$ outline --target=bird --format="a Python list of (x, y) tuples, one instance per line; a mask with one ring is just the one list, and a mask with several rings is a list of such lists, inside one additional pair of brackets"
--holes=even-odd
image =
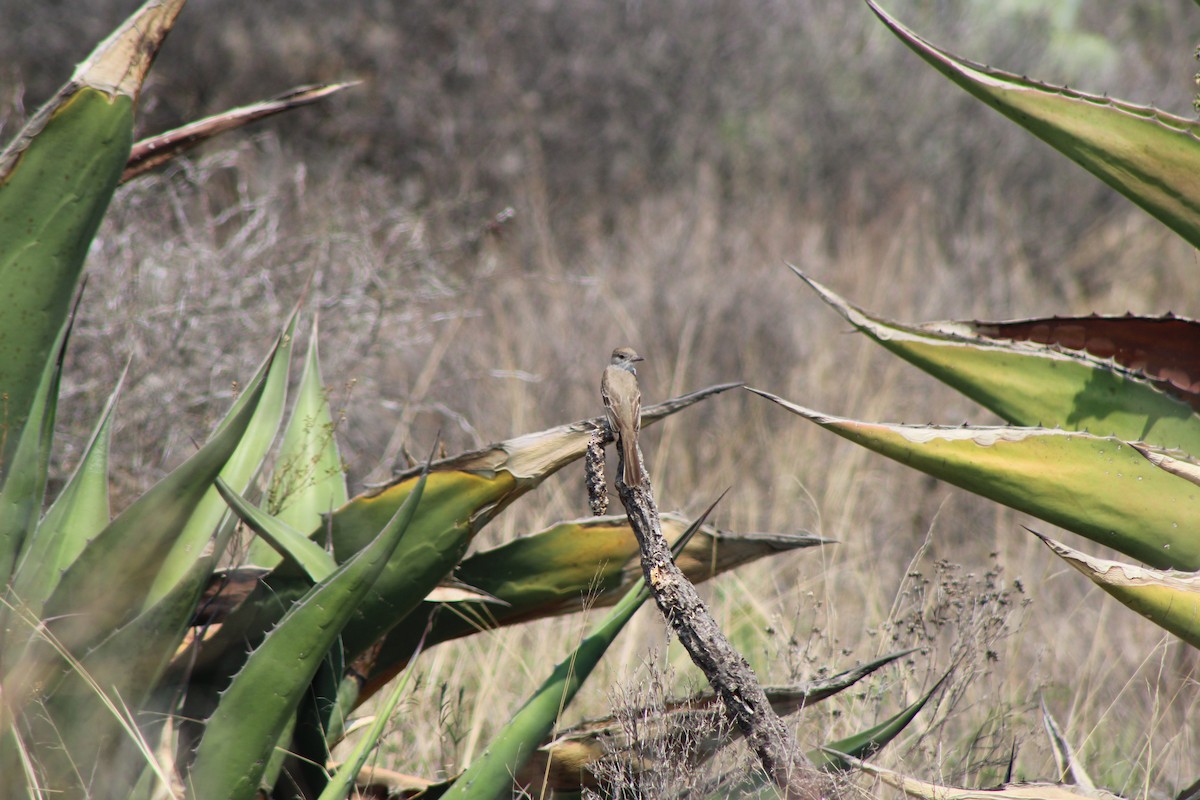
[(634, 365), (644, 359), (630, 347), (619, 347), (613, 350), (610, 363), (604, 370), (601, 385), (601, 394), (609, 425), (621, 449), (624, 468), (623, 479), (627, 486), (633, 487), (641, 485), (642, 471), (637, 439), (640, 428), (641, 398)]

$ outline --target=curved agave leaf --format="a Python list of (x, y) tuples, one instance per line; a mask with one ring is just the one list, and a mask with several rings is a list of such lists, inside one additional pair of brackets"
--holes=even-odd
[(1123, 604), (1184, 640), (1193, 647), (1200, 648), (1200, 576), (1195, 572), (1152, 569), (1111, 560), (1095, 558), (1034, 532), (1053, 552)]
[[(458, 579), (500, 600), (504, 605), (460, 604), (451, 609), (418, 608), (386, 635), (359, 701), (365, 701), (400, 671), (433, 618), (426, 641), (429, 646), (485, 630), (549, 616), (572, 613), (587, 607), (612, 605), (641, 575), (639, 547), (625, 517), (590, 517), (561, 523), (546, 530), (473, 555), (463, 561), (455, 573)], [(701, 527), (675, 560), (691, 582), (698, 583), (761, 557), (829, 543), (820, 537), (805, 535), (761, 534), (735, 535), (707, 525)], [(687, 519), (675, 514), (662, 514), (661, 523), (668, 541), (677, 541), (687, 528)]]
[(940, 322), (914, 326), (898, 324), (870, 315), (793, 267), (793, 271), (851, 324), (882, 346), (983, 405), (1012, 424), (1083, 430), (1200, 453), (1200, 415), (1195, 411), (1200, 399), (1192, 390), (1192, 372), (1200, 373), (1200, 352), (1194, 352), (1200, 339), (1200, 323), (1177, 318), (1148, 319), (1131, 317), (1034, 320), (1005, 323), (969, 322)]
[(925, 61), (982, 102), (1029, 130), (1150, 213), (1193, 245), (1200, 245), (1200, 123), (1147, 107), (1038, 82), (962, 59), (925, 41), (868, 0), (873, 11), (894, 34)]
[[(335, 426), (330, 409), (328, 397), (321, 380), (318, 353), (318, 322), (314, 318), (304, 368), (289, 422), (285, 431), (265, 500), (265, 507), (275, 519), (295, 530), (307, 532), (317, 529), (326, 515), (347, 502), (348, 496), (343, 468), (334, 434)], [(252, 540), (245, 563), (271, 568), (279, 563), (280, 556), (272, 546), (257, 538)]]
[(215, 486), (236, 515), (264, 541), (286, 556), (302, 570), (313, 583), (320, 582), (337, 569), (337, 565), (332, 556), (313, 541), (281, 520), (255, 507), (235, 492), (219, 477)]
[(828, 415), (790, 403), (767, 392), (750, 390), (849, 440), (967, 490), (1038, 517), (1158, 567), (1200, 570), (1200, 540), (1192, 534), (1200, 527), (1200, 488), (1153, 466), (1130, 444), (1115, 438), (1036, 428), (921, 426), (867, 423)]
[(0, 457), (0, 464), (9, 465), (43, 371), (67, 315), (89, 247), (128, 158), (132, 141), (133, 107), (148, 67), (182, 6), (182, 0), (150, 0), (78, 66), (71, 80), (43, 107), (0, 155), (0, 296), (5, 297), (6, 311), (0, 318), (0, 391), (6, 398), (4, 417), (8, 432)]
[(358, 83), (358, 82), (341, 83), (298, 87), (270, 100), (232, 109), (194, 122), (135, 143), (119, 180), (124, 183), (168, 162), (185, 152), (221, 134), (275, 114), (308, 105)]
[(289, 723), (301, 698), (334, 641), (384, 567), (413, 520), (426, 483), (424, 477), (418, 480), (407, 500), (382, 528), (374, 541), (345, 562), (332, 576), (314, 588), (292, 607), (251, 656), (222, 696), (220, 704), (209, 720), (190, 772), (189, 796), (203, 800), (220, 797), (235, 800), (254, 797), (259, 780), (284, 727)]

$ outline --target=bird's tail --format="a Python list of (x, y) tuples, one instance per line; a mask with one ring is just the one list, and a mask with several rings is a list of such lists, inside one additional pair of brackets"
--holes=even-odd
[(642, 470), (638, 445), (636, 437), (628, 436), (622, 438), (621, 444), (622, 448), (624, 469), (623, 478), (625, 485), (632, 487), (639, 486), (641, 482)]

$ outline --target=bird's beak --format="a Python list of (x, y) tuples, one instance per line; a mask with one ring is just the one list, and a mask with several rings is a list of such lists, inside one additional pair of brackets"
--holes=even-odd
[(631, 359), (630, 360), (634, 362), (638, 362), (646, 360), (645, 359), (645, 358), (640, 356), (636, 356)]

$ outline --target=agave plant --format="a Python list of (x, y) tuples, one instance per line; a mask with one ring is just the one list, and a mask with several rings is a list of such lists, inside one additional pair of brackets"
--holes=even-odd
[[(868, 313), (796, 269), (812, 289), (859, 332), (989, 409), (1010, 423), (1004, 426), (899, 425), (852, 420), (813, 410), (760, 390), (751, 390), (834, 433), (948, 482), (1040, 518), (1140, 561), (1141, 565), (1097, 558), (1037, 533), (1052, 551), (1122, 603), (1192, 645), (1200, 647), (1200, 544), (1194, 534), (1200, 521), (1200, 394), (1200, 322), (1178, 317), (1093, 316), (1032, 319), (999, 322), (965, 321), (898, 324)], [(962, 59), (924, 40), (867, 0), (884, 24), (921, 58), (984, 103), (1016, 121), (1109, 184), (1193, 245), (1200, 245), (1200, 124), (1156, 109), (1042, 83)], [(932, 785), (863, 763), (869, 773), (913, 797), (1097, 797), (1096, 792), (1041, 785), (985, 792)]]
[[(350, 498), (320, 373), (315, 322), (289, 415), (288, 378), (302, 308), (297, 307), (211, 437), (184, 463), (112, 519), (107, 484), (109, 448), (119, 382), (72, 477), (44, 509), (56, 405), (86, 253), (117, 185), (201, 139), (263, 116), (311, 102), (343, 86), (315, 87), (196, 123), (133, 147), (133, 115), (145, 74), (184, 0), (150, 0), (80, 65), (74, 76), (0, 155), (0, 291), (9, 301), (0, 323), (0, 396), (3, 400), (0, 484), (0, 774), (12, 796), (250, 798), (259, 794), (332, 798), (347, 796), (406, 685), (403, 679), (389, 690), (377, 722), (341, 766), (329, 763), (329, 748), (345, 734), (347, 715), (401, 672), (423, 649), (483, 629), (578, 610), (585, 600), (615, 606), (607, 620), (556, 668), (487, 751), (448, 791), (458, 796), (501, 796), (537, 752), (556, 757), (546, 739), (559, 714), (605, 649), (646, 596), (636, 575), (637, 545), (625, 521), (615, 518), (569, 521), (464, 559), (474, 536), (513, 501), (583, 455), (600, 421), (585, 420), (518, 437), (402, 473), (384, 486)], [(677, 544), (676, 558), (695, 581), (766, 555), (824, 543), (806, 535), (736, 535), (667, 515), (663, 524)], [(855, 738), (832, 744), (840, 751), (864, 756), (890, 739), (916, 714), (919, 704)], [(643, 423), (652, 423), (737, 384), (705, 389), (643, 410)], [(250, 537), (246, 564), (219, 569), (235, 537)], [(826, 696), (855, 682), (849, 680), (805, 690)], [(458, 605), (458, 615), (434, 615), (436, 603)], [(780, 695), (790, 710), (799, 705), (795, 690)], [(845, 759), (821, 757), (828, 769), (843, 769)]]

